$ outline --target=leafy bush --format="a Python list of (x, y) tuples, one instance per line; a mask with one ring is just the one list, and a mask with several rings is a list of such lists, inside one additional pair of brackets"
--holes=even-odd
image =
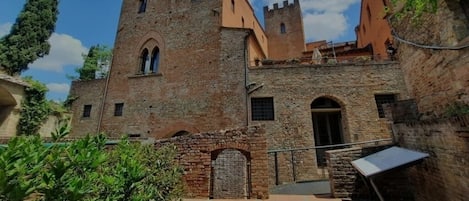
[(25, 99), (23, 100), (20, 115), (18, 126), (18, 135), (31, 135), (36, 134), (42, 124), (50, 113), (51, 110), (50, 105), (46, 98), (46, 94), (48, 90), (46, 86), (38, 81), (34, 80), (30, 77), (26, 77), (23, 79), (31, 85), (25, 89)]
[(24, 136), (12, 138), (7, 147), (0, 148), (0, 200), (7, 201), (21, 201), (27, 199), (54, 201), (65, 200), (69, 201), (88, 200), (126, 200), (175, 200), (182, 196), (182, 185), (181, 180), (182, 170), (174, 161), (176, 150), (172, 145), (155, 150), (153, 146), (133, 143), (124, 138), (116, 147), (106, 147), (106, 138), (102, 135), (91, 136), (69, 143), (60, 143), (59, 140), (68, 133), (69, 129), (61, 127), (53, 135), (56, 141), (49, 145), (36, 136)]

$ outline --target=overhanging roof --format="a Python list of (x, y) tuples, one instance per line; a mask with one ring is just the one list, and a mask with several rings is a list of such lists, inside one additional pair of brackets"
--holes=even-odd
[(390, 170), (396, 168), (407, 165), (427, 157), (430, 155), (428, 154), (415, 151), (394, 146), (390, 148), (384, 150), (370, 155), (366, 157), (355, 160), (351, 162), (354, 168), (358, 170), (361, 174), (367, 177), (373, 176)]

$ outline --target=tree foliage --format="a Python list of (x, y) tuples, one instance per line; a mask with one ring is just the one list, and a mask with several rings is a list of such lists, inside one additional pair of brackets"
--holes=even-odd
[(48, 54), (50, 49), (50, 45), (47, 40), (48, 40), (55, 29), (55, 25), (58, 13), (58, 0), (27, 0), (21, 12), (17, 18), (15, 23), (12, 27), (11, 32), (7, 35), (0, 39), (0, 64), (9, 75), (16, 75), (28, 69), (28, 65), (38, 59)]
[(168, 146), (155, 150), (154, 146), (137, 143), (131, 143), (126, 139), (122, 139), (120, 143), (109, 150), (106, 146), (106, 139), (104, 135), (88, 136), (76, 141), (68, 143), (60, 143), (60, 139), (67, 135), (70, 131), (68, 124), (64, 124), (53, 133), (54, 143), (47, 145), (38, 136), (22, 136), (11, 139), (7, 147), (0, 147), (0, 200), (7, 201), (18, 201), (28, 199), (55, 201), (103, 200), (108, 201), (173, 200), (179, 199), (182, 195), (182, 170), (175, 162), (174, 158), (176, 153), (174, 146)]
[(34, 80), (30, 77), (26, 77), (23, 79), (31, 85), (25, 89), (25, 96), (21, 106), (20, 117), (17, 130), (19, 135), (35, 135), (46, 118), (47, 118), (51, 111), (50, 103), (46, 98), (46, 94), (48, 90), (46, 86), (38, 81)]
[(79, 75), (78, 80), (92, 80), (98, 78), (103, 78), (107, 76), (109, 66), (111, 61), (112, 55), (112, 49), (105, 46), (100, 45), (96, 45), (91, 47), (87, 55), (83, 55), (84, 59), (84, 63), (82, 67), (75, 69), (75, 70)]

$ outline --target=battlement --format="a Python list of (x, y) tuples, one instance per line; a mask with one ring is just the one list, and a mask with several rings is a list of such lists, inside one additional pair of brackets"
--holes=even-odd
[(264, 6), (264, 15), (268, 14), (269, 13), (273, 13), (280, 10), (287, 9), (291, 9), (300, 8), (299, 0), (294, 0), (294, 2), (293, 3), (289, 3), (288, 0), (284, 0), (286, 1), (283, 1), (283, 7), (279, 8), (279, 7), (278, 3), (273, 4), (273, 9), (269, 9), (269, 7), (268, 6)]

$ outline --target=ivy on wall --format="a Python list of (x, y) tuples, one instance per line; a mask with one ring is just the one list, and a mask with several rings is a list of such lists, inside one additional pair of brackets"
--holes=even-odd
[(17, 135), (35, 135), (44, 121), (47, 118), (51, 111), (50, 103), (46, 99), (46, 93), (48, 90), (46, 86), (38, 81), (34, 80), (30, 77), (26, 77), (23, 79), (31, 85), (25, 89), (25, 97), (22, 103), (20, 114), (20, 117), (17, 129)]
[(391, 0), (391, 2), (396, 10), (395, 14), (398, 19), (404, 15), (411, 15), (413, 20), (420, 18), (423, 13), (435, 13), (438, 7), (438, 0)]

